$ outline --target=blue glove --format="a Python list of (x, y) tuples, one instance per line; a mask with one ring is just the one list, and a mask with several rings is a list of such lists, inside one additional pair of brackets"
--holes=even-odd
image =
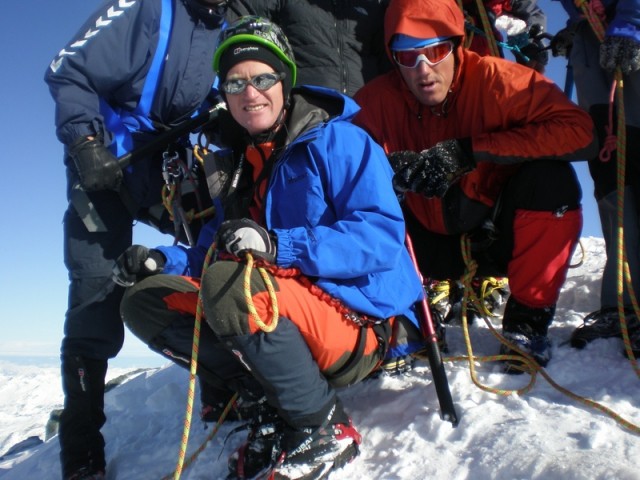
[(628, 37), (612, 36), (607, 36), (600, 47), (600, 66), (606, 70), (612, 71), (620, 67), (623, 74), (630, 74), (640, 69), (640, 43)]
[(115, 156), (106, 148), (100, 138), (95, 138), (90, 140), (86, 137), (79, 137), (68, 149), (70, 155), (75, 165), (79, 178), (81, 187), (87, 192), (106, 190), (118, 190), (123, 177), (122, 171)]
[(277, 252), (277, 241), (276, 237), (251, 219), (244, 218), (242, 219), (230, 220), (223, 222), (218, 231), (217, 238), (217, 242), (218, 248), (223, 249), (234, 255), (239, 257), (244, 255), (249, 252), (256, 256), (261, 258), (270, 263), (275, 263)]
[(149, 249), (141, 245), (132, 245), (118, 258), (112, 272), (112, 278), (116, 284), (126, 287), (130, 287), (143, 278), (149, 276), (156, 274), (161, 273), (166, 262), (166, 258), (160, 251), (153, 249)]
[(427, 197), (442, 197), (455, 182), (475, 168), (476, 164), (471, 149), (471, 141), (467, 139), (441, 141), (433, 147), (421, 152), (403, 151), (391, 153), (388, 158), (395, 173), (393, 180), (394, 190), (398, 193), (403, 193), (407, 191), (421, 193)]

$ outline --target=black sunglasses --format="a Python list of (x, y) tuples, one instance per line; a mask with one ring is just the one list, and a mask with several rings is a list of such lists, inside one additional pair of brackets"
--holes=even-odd
[(227, 80), (220, 85), (221, 89), (227, 94), (235, 95), (244, 92), (249, 84), (260, 91), (266, 91), (285, 78), (286, 74), (283, 72), (279, 72), (275, 73), (263, 73), (248, 79), (239, 78)]

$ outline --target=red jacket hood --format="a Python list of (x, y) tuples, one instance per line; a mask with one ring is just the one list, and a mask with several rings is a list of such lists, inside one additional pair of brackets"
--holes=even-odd
[(385, 15), (384, 31), (386, 51), (391, 59), (389, 46), (392, 38), (395, 34), (403, 34), (418, 38), (425, 39), (439, 37), (464, 37), (464, 15), (455, 0), (395, 0), (390, 3)]

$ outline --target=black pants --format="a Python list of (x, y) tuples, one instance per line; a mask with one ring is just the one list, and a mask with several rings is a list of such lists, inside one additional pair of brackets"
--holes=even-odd
[[(580, 207), (581, 191), (574, 169), (569, 163), (557, 161), (533, 161), (522, 166), (510, 180), (502, 192), (499, 207), (495, 221), (495, 239), (490, 245), (474, 250), (473, 257), (478, 264), (477, 276), (505, 276), (512, 256), (514, 241), (514, 222), (516, 210), (543, 211), (551, 212), (566, 205), (568, 210), (574, 210)], [(408, 232), (413, 240), (414, 247), (421, 272), (427, 277), (440, 280), (458, 278), (465, 272), (465, 268), (459, 235), (443, 235), (426, 230), (411, 213), (405, 210), (405, 216)], [(472, 238), (483, 238), (483, 232), (479, 229), (471, 233)]]

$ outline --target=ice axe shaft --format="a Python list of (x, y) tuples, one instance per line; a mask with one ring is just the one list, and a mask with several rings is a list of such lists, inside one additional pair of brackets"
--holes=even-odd
[[(208, 123), (213, 121), (218, 117), (220, 110), (226, 108), (224, 103), (220, 102), (207, 110), (183, 122), (156, 136), (150, 141), (131, 152), (118, 157), (118, 163), (121, 169), (125, 169), (130, 165), (166, 147), (173, 142), (187, 135)], [(71, 186), (70, 201), (89, 232), (106, 232), (107, 228), (87, 193), (81, 188), (80, 183)], [(120, 191), (120, 195), (126, 207), (134, 215), (136, 207), (127, 198), (124, 191)]]
[(206, 124), (216, 119), (221, 109), (225, 108), (225, 103), (219, 103), (205, 111), (179, 124), (154, 138), (153, 140), (141, 146), (135, 150), (119, 157), (118, 162), (122, 170), (139, 159), (147, 157), (182, 137), (196, 130)]
[[(427, 340), (426, 348), (429, 362), (443, 419), (451, 422), (454, 427), (458, 425), (459, 419), (452, 398), (438, 343), (438, 339), (428, 303), (426, 292), (420, 303), (419, 316), (421, 332)], [(419, 269), (412, 242), (408, 232), (405, 237), (405, 242), (416, 272), (422, 283), (422, 275)]]

